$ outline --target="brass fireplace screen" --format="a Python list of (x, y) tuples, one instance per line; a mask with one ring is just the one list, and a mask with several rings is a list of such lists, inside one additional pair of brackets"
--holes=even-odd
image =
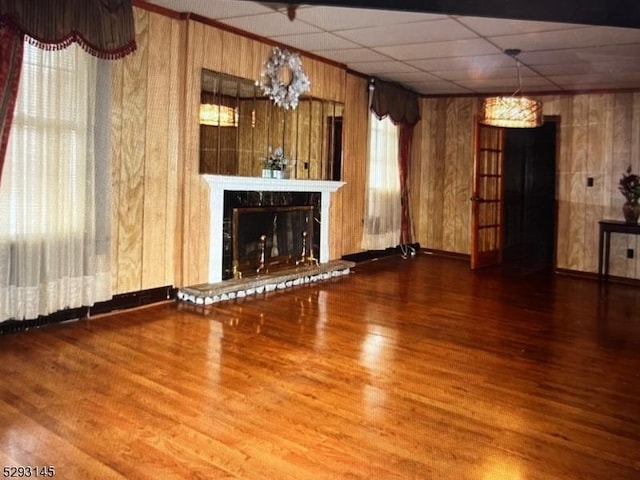
[(313, 250), (314, 228), (314, 208), (311, 204), (303, 206), (279, 206), (234, 208), (232, 216), (232, 236), (233, 274), (234, 278), (249, 277), (295, 267), (317, 264)]

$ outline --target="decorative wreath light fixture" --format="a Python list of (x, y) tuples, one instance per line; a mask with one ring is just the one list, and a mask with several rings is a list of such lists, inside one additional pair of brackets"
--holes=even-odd
[(287, 51), (276, 46), (271, 55), (266, 62), (264, 66), (259, 84), (264, 94), (274, 101), (275, 104), (288, 110), (297, 108), (300, 95), (310, 90), (310, 83), (308, 78), (302, 68), (302, 63), (298, 54)]
[(516, 56), (522, 51), (518, 49), (507, 49), (503, 52), (516, 60), (517, 73), (518, 77), (518, 89), (510, 96), (491, 97), (486, 99), (483, 104), (483, 114), (480, 122), (491, 126), (515, 128), (532, 128), (541, 126), (543, 122), (543, 107), (542, 102), (529, 98), (521, 96), (517, 96), (521, 89), (520, 63)]

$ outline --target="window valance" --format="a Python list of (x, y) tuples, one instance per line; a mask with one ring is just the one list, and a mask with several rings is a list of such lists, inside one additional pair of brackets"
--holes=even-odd
[(372, 80), (370, 85), (372, 85), (373, 89), (371, 104), (371, 110), (381, 119), (389, 115), (395, 124), (400, 124), (415, 125), (420, 118), (419, 113), (418, 95), (415, 93), (398, 85), (378, 80)]
[(65, 48), (75, 41), (90, 54), (100, 58), (113, 59), (122, 58), (136, 49), (135, 30), (131, 0), (0, 0), (0, 27), (8, 27), (26, 36), (29, 42), (43, 49), (52, 50)]

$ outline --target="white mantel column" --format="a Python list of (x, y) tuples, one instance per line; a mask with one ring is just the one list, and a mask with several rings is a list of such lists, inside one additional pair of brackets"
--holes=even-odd
[(217, 283), (222, 281), (222, 264), (224, 205), (224, 191), (256, 191), (271, 192), (275, 191), (288, 192), (321, 192), (321, 215), (319, 263), (325, 263), (329, 261), (330, 204), (331, 200), (331, 194), (340, 188), (346, 183), (338, 181), (310, 180), (282, 179), (212, 175), (202, 175), (209, 185), (210, 227), (208, 283)]

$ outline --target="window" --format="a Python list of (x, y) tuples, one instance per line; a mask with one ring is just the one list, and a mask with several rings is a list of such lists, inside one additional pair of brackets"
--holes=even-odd
[(108, 195), (110, 183), (109, 154), (104, 141), (108, 137), (110, 112), (108, 108), (96, 108), (96, 100), (109, 104), (108, 70), (98, 75), (98, 68), (109, 68), (107, 62), (100, 62), (75, 44), (61, 51), (42, 51), (26, 42), (17, 101), (9, 141), (0, 191), (0, 264), (8, 267), (0, 270), (0, 320), (33, 318), (65, 308), (79, 307), (110, 298), (109, 249), (110, 216), (108, 210)]
[(75, 211), (81, 212), (85, 210), (87, 164), (81, 160), (86, 157), (91, 146), (88, 138), (93, 129), (93, 116), (90, 110), (88, 91), (91, 74), (95, 77), (95, 59), (75, 47), (53, 52), (41, 50), (25, 42), (25, 46), (19, 93), (13, 121), (2, 183), (0, 187), (0, 216), (9, 220), (0, 225), (0, 232), (4, 236), (47, 235), (57, 231), (83, 232), (85, 215), (67, 215), (58, 220), (57, 210), (63, 205), (68, 209), (71, 201)]
[(368, 186), (373, 189), (381, 189), (387, 191), (399, 191), (400, 182), (398, 168), (399, 130), (389, 117), (379, 120), (375, 114), (371, 113), (370, 124)]
[(401, 220), (400, 181), (398, 164), (399, 146), (399, 128), (387, 117), (380, 121), (373, 112), (370, 117), (370, 131), (367, 194), (365, 205), (365, 221), (362, 245), (364, 249), (373, 250), (396, 246), (399, 242)]

